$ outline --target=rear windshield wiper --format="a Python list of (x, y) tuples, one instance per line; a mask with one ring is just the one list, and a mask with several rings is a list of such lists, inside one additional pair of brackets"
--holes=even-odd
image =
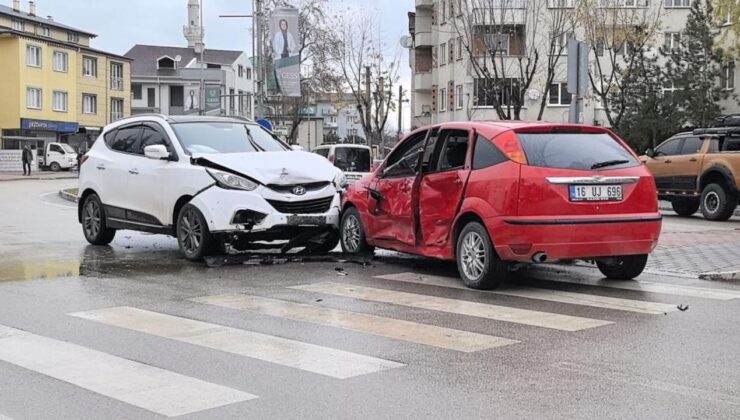
[(610, 161), (605, 161), (596, 163), (591, 166), (591, 169), (596, 169), (623, 164), (629, 163), (631, 161), (627, 160), (608, 160)]

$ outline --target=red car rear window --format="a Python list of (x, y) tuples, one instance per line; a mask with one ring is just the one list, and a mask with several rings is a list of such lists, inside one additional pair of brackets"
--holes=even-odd
[(637, 166), (641, 163), (626, 149), (607, 133), (518, 133), (517, 136), (526, 156), (528, 164), (532, 166), (564, 169), (585, 170), (614, 169)]

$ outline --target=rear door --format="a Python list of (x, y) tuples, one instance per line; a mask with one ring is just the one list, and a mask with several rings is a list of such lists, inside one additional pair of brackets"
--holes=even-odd
[(519, 216), (586, 216), (637, 213), (650, 213), (655, 211), (656, 200), (652, 177), (640, 165), (640, 161), (616, 139), (606, 132), (561, 132), (543, 133), (517, 133), (518, 138), (526, 156), (527, 164), (521, 167), (518, 212)]
[(425, 154), (425, 170), (419, 186), (419, 216), (421, 236), (421, 241), (424, 246), (443, 246), (448, 240), (453, 222), (458, 212), (470, 170), (469, 147), (471, 143), (471, 134), (468, 130), (458, 129), (445, 129), (440, 132), (438, 137), (434, 138), (430, 137)]

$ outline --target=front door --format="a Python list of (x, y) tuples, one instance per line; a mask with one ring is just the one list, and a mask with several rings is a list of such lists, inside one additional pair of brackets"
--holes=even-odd
[(420, 242), (425, 246), (444, 246), (450, 237), (452, 226), (460, 206), (468, 176), (470, 172), (469, 145), (471, 141), (470, 133), (466, 130), (456, 129), (447, 129), (441, 131), (431, 152), (429, 161), (422, 176), (419, 191), (419, 214), (421, 238)]
[(672, 190), (673, 182), (673, 161), (680, 153), (684, 138), (680, 137), (667, 140), (656, 148), (654, 154), (654, 158), (648, 158), (646, 164), (648, 168), (654, 176), (657, 188), (661, 191)]
[(701, 169), (702, 157), (701, 150), (704, 142), (703, 138), (691, 136), (685, 138), (678, 155), (672, 156), (670, 166), (672, 174), (671, 185), (671, 190), (692, 192), (697, 190), (697, 180)]
[(388, 244), (397, 243), (409, 246), (414, 246), (416, 240), (415, 233), (415, 184), (418, 179), (420, 158), (423, 151), (424, 142), (427, 132), (424, 131), (411, 136), (389, 156), (384, 169), (378, 178), (371, 185), (371, 194), (374, 198), (370, 211), (370, 221), (371, 225), (368, 233), (374, 241), (380, 241)]

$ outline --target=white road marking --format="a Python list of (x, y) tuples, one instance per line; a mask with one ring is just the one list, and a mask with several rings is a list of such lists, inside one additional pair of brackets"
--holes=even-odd
[(731, 300), (740, 298), (740, 290), (710, 288), (643, 281), (624, 281), (606, 280), (595, 283), (590, 283), (564, 277), (560, 277), (555, 281), (560, 282), (590, 286), (594, 286), (636, 291), (671, 295), (689, 297), (693, 297), (716, 300)]
[(139, 332), (205, 347), (341, 379), (372, 373), (404, 366), (400, 363), (321, 346), (273, 336), (189, 319), (130, 307), (113, 307), (103, 309), (69, 314), (69, 315)]
[(463, 352), (473, 352), (513, 344), (519, 342), (510, 339), (414, 322), (340, 310), (256, 296), (237, 294), (193, 298), (192, 301), (234, 309), (247, 311), (299, 321), (341, 328), (358, 332)]
[(312, 292), (329, 294), (357, 299), (386, 303), (476, 317), (567, 331), (575, 331), (607, 325), (614, 322), (516, 308), (416, 294), (390, 290), (327, 282), (295, 286), (289, 288)]
[[(56, 203), (46, 200), (45, 198), (52, 195), (58, 197), (59, 197), (58, 192), (51, 192), (49, 193), (44, 193), (39, 195), (39, 197), (43, 203), (52, 206), (59, 208), (68, 209), (77, 209), (77, 204), (65, 201), (65, 202), (70, 204), (64, 204)], [(58, 198), (62, 201), (64, 199)]]
[[(634, 300), (556, 290), (521, 287), (508, 287), (492, 291), (474, 291), (510, 296), (563, 303), (649, 314), (661, 314), (677, 311), (677, 305)], [(401, 282), (428, 285), (472, 291), (462, 284), (460, 280), (447, 277), (428, 275), (422, 275), (414, 273), (400, 273), (396, 274), (374, 276), (376, 278)]]
[(0, 415), (0, 420), (14, 420), (9, 417), (5, 416), (1, 414)]
[(253, 395), (223, 386), (214, 384), (141, 363), (118, 357), (77, 345), (37, 335), (20, 330), (0, 325), (0, 360), (28, 369), (91, 391), (165, 416), (178, 416), (257, 398)]

